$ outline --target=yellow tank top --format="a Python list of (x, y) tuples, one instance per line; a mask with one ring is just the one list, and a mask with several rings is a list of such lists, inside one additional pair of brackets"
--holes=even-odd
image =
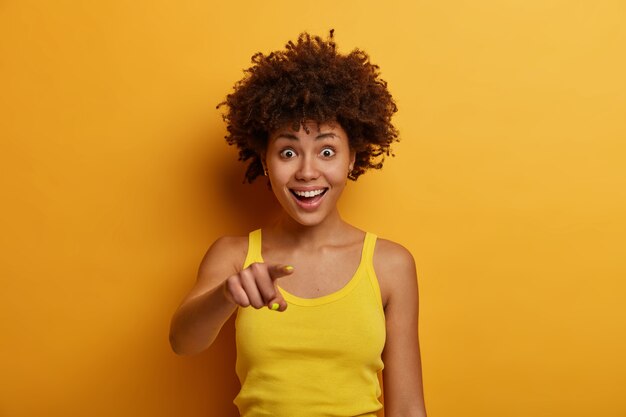
[[(376, 411), (381, 409), (379, 375), (384, 366), (381, 357), (385, 342), (385, 318), (378, 281), (373, 268), (373, 255), (376, 239), (375, 235), (366, 233), (359, 266), (351, 280), (339, 291), (317, 298), (300, 298), (278, 287), (289, 306), (283, 313), (268, 309), (238, 308), (235, 325), (237, 353), (236, 371), (242, 388), (234, 401), (242, 417), (270, 416), (275, 417), (376, 416)], [(261, 251), (261, 229), (249, 233), (249, 246), (244, 268), (255, 262), (263, 262)]]

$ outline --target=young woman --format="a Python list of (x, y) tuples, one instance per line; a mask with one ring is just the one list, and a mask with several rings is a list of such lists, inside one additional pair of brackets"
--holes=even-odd
[(348, 224), (340, 216), (336, 205), (349, 179), (355, 180), (369, 168), (380, 168), (398, 134), (390, 119), (397, 109), (377, 66), (370, 63), (368, 55), (357, 49), (346, 55), (337, 53), (332, 30), (328, 41), (303, 33), (283, 51), (253, 55), (253, 65), (222, 105), (226, 105), (227, 141), (239, 148), (241, 161), (251, 160), (246, 173), (248, 181), (265, 174), (282, 210), (275, 222), (242, 237), (222, 237), (213, 244), (201, 262), (197, 281), (172, 318), (170, 337), (172, 348), (178, 354), (195, 354), (210, 346), (229, 317), (236, 312), (237, 374), (243, 387), (234, 401), (242, 416), (296, 417), (301, 416), (373, 416), (382, 408), (378, 375), (382, 371), (386, 417), (425, 417), (418, 332), (418, 290), (414, 259), (404, 247)]

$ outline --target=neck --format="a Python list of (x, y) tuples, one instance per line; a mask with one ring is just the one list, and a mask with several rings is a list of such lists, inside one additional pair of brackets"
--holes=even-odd
[(350, 227), (341, 217), (337, 209), (327, 216), (321, 223), (309, 226), (300, 224), (290, 217), (287, 213), (283, 212), (272, 228), (281, 238), (285, 243), (290, 245), (318, 247), (338, 240), (346, 230)]

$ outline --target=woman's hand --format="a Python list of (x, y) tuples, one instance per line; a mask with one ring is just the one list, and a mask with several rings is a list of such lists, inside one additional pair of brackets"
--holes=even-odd
[(238, 273), (227, 278), (223, 285), (224, 296), (231, 302), (237, 305), (244, 307), (252, 306), (257, 309), (267, 307), (274, 310), (283, 311), (287, 308), (287, 303), (278, 289), (275, 280), (281, 277), (286, 276), (292, 273), (294, 268), (288, 265), (271, 265), (264, 263), (253, 263)]
[(222, 237), (212, 244), (200, 264), (196, 283), (173, 315), (170, 327), (170, 343), (174, 352), (181, 355), (199, 353), (213, 344), (223, 326), (239, 306), (247, 307), (251, 305), (258, 308), (275, 306), (275, 310), (284, 311), (288, 306), (278, 289), (274, 280), (293, 273), (293, 267), (285, 265), (274, 265), (262, 263), (255, 263), (240, 271), (248, 243), (248, 237)]

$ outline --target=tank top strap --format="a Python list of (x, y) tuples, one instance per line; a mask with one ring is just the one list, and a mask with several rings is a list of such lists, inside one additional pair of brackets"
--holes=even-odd
[(263, 262), (261, 251), (262, 245), (262, 238), (261, 229), (257, 229), (249, 233), (248, 240), (248, 248), (246, 258), (244, 262), (243, 269), (247, 268), (251, 264), (257, 262)]
[(374, 267), (373, 258), (377, 239), (377, 235), (366, 231), (366, 234), (363, 250), (363, 261), (366, 267), (368, 277), (377, 300), (377, 304), (384, 318), (384, 308), (382, 302), (382, 297), (379, 282)]

